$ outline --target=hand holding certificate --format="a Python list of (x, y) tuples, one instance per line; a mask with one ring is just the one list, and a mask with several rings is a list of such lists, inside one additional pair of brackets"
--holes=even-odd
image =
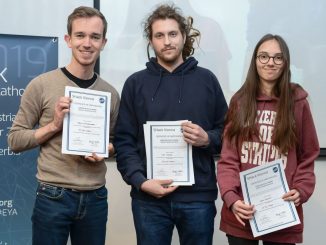
[(182, 121), (164, 121), (160, 122), (147, 122), (144, 126), (144, 133), (146, 150), (147, 160), (147, 179), (172, 179), (173, 181), (172, 185), (190, 185), (194, 184), (194, 177), (192, 157), (192, 146), (184, 141), (181, 125)]
[(285, 201), (281, 197), (289, 191), (283, 168), (282, 160), (278, 159), (270, 163), (263, 165), (241, 172), (240, 173), (241, 184), (245, 202), (251, 205), (254, 205), (256, 211), (253, 218), (250, 222), (251, 227), (254, 237), (262, 235), (301, 223), (300, 222), (295, 206), (293, 202)]
[(63, 125), (62, 148), (62, 153), (78, 155), (91, 155), (93, 152), (102, 157), (108, 157), (110, 112), (111, 93), (66, 86), (65, 96), (70, 97), (72, 100), (69, 112), (65, 116)]

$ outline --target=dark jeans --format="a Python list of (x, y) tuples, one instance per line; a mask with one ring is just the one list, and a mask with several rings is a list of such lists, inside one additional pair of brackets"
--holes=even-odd
[(214, 228), (214, 220), (216, 213), (215, 202), (192, 202), (188, 203), (182, 202), (153, 202), (134, 199), (132, 201), (132, 208), (137, 238), (137, 245), (170, 245), (171, 243), (174, 226), (176, 226), (178, 232), (181, 245), (211, 245), (212, 243)]
[(108, 210), (107, 195), (107, 190), (104, 186), (94, 191), (86, 191), (80, 192), (44, 184), (39, 184), (37, 191), (37, 195), (32, 216), (33, 245), (66, 245), (70, 234), (72, 245), (105, 245), (105, 240), (106, 226)]
[[(230, 235), (227, 235), (229, 245), (258, 245), (259, 240), (250, 240), (242, 238), (235, 237)], [(288, 243), (279, 243), (263, 241), (263, 245), (294, 245), (296, 244)]]

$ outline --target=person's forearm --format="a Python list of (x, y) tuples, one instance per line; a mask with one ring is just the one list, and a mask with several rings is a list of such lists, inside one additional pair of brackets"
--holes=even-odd
[(52, 122), (48, 124), (47, 125), (37, 129), (35, 132), (34, 136), (39, 145), (47, 141), (51, 138), (57, 133), (61, 131), (62, 129), (55, 126), (56, 125)]

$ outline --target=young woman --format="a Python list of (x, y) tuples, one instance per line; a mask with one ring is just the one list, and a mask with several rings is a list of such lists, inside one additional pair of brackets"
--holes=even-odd
[[(307, 94), (300, 85), (291, 83), (290, 62), (289, 50), (284, 40), (279, 35), (266, 34), (258, 43), (255, 48), (245, 83), (232, 98), (227, 116), (221, 157), (218, 163), (217, 176), (222, 198), (224, 202), (221, 212), (220, 229), (226, 233), (230, 245), (257, 245), (259, 240), (263, 241), (264, 245), (271, 244), (293, 244), (302, 242), (303, 224), (303, 215), (302, 204), (306, 202), (312, 194), (315, 186), (314, 161), (319, 156), (319, 146), (315, 128), (307, 99)], [(241, 189), (239, 172), (270, 162), (276, 159), (281, 159), (285, 168), (285, 172), (290, 191), (282, 197), (285, 201), (293, 201), (297, 209), (302, 224), (297, 225), (254, 238), (248, 221), (253, 217), (255, 210), (254, 206), (244, 203)]]

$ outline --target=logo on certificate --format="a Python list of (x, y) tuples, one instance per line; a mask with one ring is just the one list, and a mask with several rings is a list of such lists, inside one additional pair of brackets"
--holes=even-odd
[(99, 101), (102, 105), (105, 101), (104, 97), (100, 97), (99, 100)]

